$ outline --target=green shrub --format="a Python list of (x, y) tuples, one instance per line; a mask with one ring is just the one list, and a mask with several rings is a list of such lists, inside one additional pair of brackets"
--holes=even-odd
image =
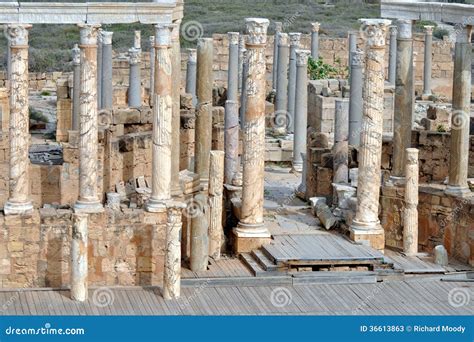
[(316, 60), (309, 56), (308, 63), (308, 73), (311, 80), (325, 79), (338, 77), (344, 72), (340, 66), (340, 61), (336, 60), (336, 63), (338, 63), (339, 67), (335, 67), (329, 64), (324, 63), (321, 57), (317, 60)]
[(29, 116), (30, 120), (34, 120), (38, 122), (48, 123), (49, 121), (47, 117), (42, 113), (38, 111), (31, 107), (29, 107)]
[(444, 36), (448, 36), (449, 35), (449, 31), (445, 29), (441, 28), (435, 28), (433, 31), (433, 36), (439, 39), (443, 39)]
[(46, 90), (45, 90), (41, 92), (41, 96), (51, 96), (51, 92)]

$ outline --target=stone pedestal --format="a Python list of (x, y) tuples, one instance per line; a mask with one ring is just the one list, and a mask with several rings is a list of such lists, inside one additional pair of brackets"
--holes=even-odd
[(296, 100), (296, 50), (300, 48), (301, 33), (289, 33), (290, 41), (290, 52), (289, 65), (288, 88), (288, 104), (287, 108), (288, 116), (288, 123), (287, 128), (289, 133), (293, 133), (294, 129), (295, 110)]
[(32, 25), (22, 24), (11, 24), (6, 26), (5, 33), (9, 41), (10, 49), (10, 73), (9, 77), (10, 83), (10, 106), (9, 129), (9, 197), (4, 206), (4, 215), (28, 214), (32, 212), (33, 206), (30, 197), (29, 172), (30, 164), (28, 152), (29, 150), (29, 102), (28, 93), (29, 85), (28, 62), (28, 31)]
[(188, 56), (186, 76), (186, 84), (185, 89), (186, 93), (191, 94), (192, 96), (192, 100), (193, 106), (197, 106), (196, 87), (196, 74), (197, 60), (196, 49), (188, 49)]
[(366, 69), (363, 92), (364, 101), (361, 140), (359, 151), (359, 170), (357, 196), (357, 212), (350, 229), (351, 239), (355, 241), (364, 241), (374, 248), (384, 250), (384, 232), (378, 217), (379, 200), (381, 181), (381, 159), (382, 151), (384, 80), (385, 35), (391, 20), (377, 19), (361, 19), (362, 29), (366, 38)]
[(216, 260), (220, 258), (224, 235), (222, 217), (223, 219), (223, 193), (224, 171), (224, 151), (210, 151), (210, 166), (209, 189), (209, 202), (210, 208), (209, 215), (210, 213), (209, 228), (209, 255)]
[[(97, 89), (96, 77), (97, 75), (97, 33), (98, 25), (80, 24), (81, 73), (80, 100), (80, 118), (79, 141), (79, 198), (74, 205), (74, 212), (94, 213), (103, 211), (103, 207), (98, 195), (98, 175), (97, 171), (98, 165), (98, 122)], [(104, 43), (108, 42), (105, 34), (104, 36)], [(104, 72), (107, 68), (104, 63)], [(103, 49), (103, 53), (107, 50)]]
[(407, 255), (416, 255), (418, 252), (418, 212), (417, 208), (418, 204), (418, 181), (419, 177), (418, 154), (418, 150), (414, 148), (407, 148), (406, 155), (407, 160), (405, 173), (406, 177), (405, 190), (405, 206), (403, 212), (403, 239), (404, 253)]
[(208, 196), (204, 194), (197, 194), (193, 201), (193, 209), (188, 211), (192, 214), (191, 236), (190, 251), (190, 269), (194, 272), (203, 271), (207, 270), (209, 250), (209, 207)]
[(80, 55), (80, 49), (76, 43), (72, 50), (73, 74), (73, 99), (72, 122), (72, 130), (77, 131), (79, 130), (80, 114)]
[(246, 19), (248, 38), (246, 46), (248, 54), (249, 68), (247, 83), (247, 101), (243, 139), (243, 182), (240, 220), (238, 227), (234, 229), (234, 239), (236, 252), (239, 253), (250, 248), (257, 248), (270, 239), (270, 234), (264, 225), (263, 216), (264, 188), (264, 165), (265, 143), (265, 49), (267, 38), (266, 32), (269, 23), (268, 19), (254, 18)]
[(428, 26), (424, 26), (425, 30), (425, 35), (424, 58), (424, 62), (423, 91), (423, 95), (427, 97), (432, 94), (431, 86), (432, 68), (432, 46), (433, 30), (434, 26)]
[(312, 58), (316, 60), (319, 59), (319, 35), (320, 23), (316, 22), (311, 24), (312, 25), (311, 36), (311, 54)]
[(112, 40), (113, 32), (102, 31), (102, 78), (101, 82), (102, 86), (101, 97), (101, 108), (106, 109), (113, 109), (113, 74), (112, 51)]
[(335, 124), (333, 152), (333, 183), (344, 184), (348, 184), (348, 154), (349, 118), (349, 100), (342, 98), (336, 98), (335, 103)]
[(397, 67), (397, 37), (398, 29), (396, 25), (391, 25), (390, 28), (390, 34), (389, 57), (388, 81), (390, 84), (395, 85), (396, 81)]
[(273, 90), (276, 90), (278, 75), (278, 61), (279, 55), (278, 57), (279, 36), (283, 30), (283, 26), (282, 22), (275, 22), (274, 25), (275, 25), (274, 42), (273, 58), (272, 73), (272, 86)]
[(130, 107), (137, 108), (141, 106), (141, 87), (140, 64), (140, 50), (135, 48), (131, 48), (133, 49), (129, 49), (129, 63), (130, 67), (129, 78), (128, 106)]
[(150, 107), (153, 107), (154, 103), (153, 104), (153, 100), (155, 73), (155, 36), (151, 36), (149, 37), (150, 49), (150, 53), (149, 51), (150, 57), (150, 74), (149, 95), (149, 103)]
[(278, 58), (277, 75), (276, 94), (275, 105), (274, 128), (273, 130), (275, 134), (282, 135), (286, 135), (288, 123), (288, 114), (287, 110), (288, 106), (288, 84), (289, 50), (289, 43), (288, 34), (280, 32), (278, 46)]
[(79, 301), (85, 301), (88, 297), (88, 215), (81, 213), (74, 213), (72, 217), (73, 219), (71, 247), (71, 286), (70, 295), (72, 300)]
[(360, 144), (360, 138), (362, 122), (362, 115), (363, 101), (362, 97), (363, 79), (363, 68), (364, 64), (363, 57), (363, 52), (359, 50), (352, 53), (351, 64), (350, 92), (349, 113), (349, 144), (357, 148)]

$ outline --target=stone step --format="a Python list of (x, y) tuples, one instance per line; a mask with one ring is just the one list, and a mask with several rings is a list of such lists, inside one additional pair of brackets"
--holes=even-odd
[(257, 261), (264, 270), (269, 271), (278, 271), (278, 269), (277, 265), (272, 262), (262, 251), (258, 249), (259, 250), (253, 250), (252, 253), (253, 258)]
[(265, 271), (265, 270), (257, 261), (253, 256), (251, 253), (240, 253), (240, 258), (248, 269), (251, 271), (254, 276), (259, 277), (274, 277), (280, 275), (282, 274), (276, 271)]

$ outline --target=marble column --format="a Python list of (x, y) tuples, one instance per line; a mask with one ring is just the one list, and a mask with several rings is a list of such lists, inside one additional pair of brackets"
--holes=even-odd
[(249, 67), (248, 58), (248, 54), (246, 49), (242, 49), (243, 56), (242, 69), (242, 73), (241, 77), (242, 79), (240, 107), (239, 111), (240, 125), (242, 132), (244, 128), (245, 118), (245, 113), (247, 105), (247, 80)]
[(288, 116), (288, 123), (287, 128), (289, 133), (293, 133), (294, 129), (295, 110), (296, 100), (296, 50), (300, 48), (300, 43), (301, 33), (289, 33), (290, 41), (290, 52), (289, 65), (288, 88), (288, 104), (287, 108)]
[(81, 76), (80, 67), (80, 50), (77, 44), (75, 44), (72, 50), (73, 74), (73, 95), (72, 126), (72, 130), (77, 131), (79, 130), (80, 114), (80, 74)]
[(98, 128), (97, 83), (96, 84), (97, 70), (97, 30), (99, 25), (80, 24), (81, 74), (80, 101), (79, 157), (79, 199), (74, 205), (75, 212), (95, 213), (103, 211), (103, 207), (98, 195)]
[(384, 231), (378, 218), (379, 198), (381, 182), (381, 166), (382, 144), (384, 101), (384, 76), (385, 38), (387, 29), (392, 21), (381, 19), (361, 19), (362, 27), (366, 41), (366, 70), (363, 89), (364, 100), (361, 139), (359, 150), (359, 164), (357, 198), (357, 208), (356, 215), (350, 228), (351, 238), (355, 241), (368, 241), (371, 247), (380, 250), (384, 250)]
[(113, 80), (112, 76), (113, 72), (112, 64), (112, 40), (113, 32), (102, 31), (102, 75), (101, 108), (106, 109), (113, 109)]
[(462, 196), (471, 194), (467, 181), (468, 176), (469, 154), (470, 138), (469, 140), (470, 120), (471, 80), (471, 26), (467, 26), (457, 32), (454, 57), (453, 93), (451, 127), (450, 160), (448, 182), (446, 193), (450, 195)]
[(190, 269), (194, 272), (207, 270), (209, 251), (209, 207), (208, 196), (202, 193), (194, 196), (193, 207), (194, 205), (193, 211), (191, 227), (190, 261)]
[(172, 128), (172, 65), (170, 53), (170, 37), (171, 33), (169, 25), (155, 25), (155, 82), (154, 97), (153, 118), (152, 171), (152, 193), (150, 198), (146, 205), (146, 210), (150, 212), (162, 212), (166, 210), (166, 202), (171, 199), (171, 175), (172, 171), (171, 166), (172, 154), (171, 150)]
[(349, 103), (348, 99), (342, 98), (336, 98), (335, 103), (335, 127), (334, 134), (333, 157), (333, 183), (344, 184), (348, 184), (348, 158), (349, 152), (348, 148), (349, 128)]
[(284, 33), (280, 33), (279, 37), (278, 56), (277, 79), (276, 92), (275, 107), (274, 128), (273, 130), (276, 135), (286, 135), (288, 122), (288, 114), (287, 110), (288, 106), (288, 79), (289, 57), (289, 43), (288, 34)]
[(316, 22), (311, 24), (312, 25), (311, 36), (311, 55), (314, 60), (320, 59), (319, 58), (319, 37), (320, 23)]
[(28, 214), (32, 212), (33, 207), (30, 195), (29, 174), (30, 161), (28, 153), (29, 147), (29, 102), (28, 93), (29, 85), (28, 62), (28, 31), (32, 26), (28, 24), (8, 24), (5, 29), (5, 33), (9, 42), (10, 50), (10, 73), (9, 77), (10, 83), (10, 94), (9, 98), (10, 104), (9, 131), (9, 197), (4, 206), (4, 215)]
[(88, 297), (88, 214), (82, 213), (73, 213), (72, 216), (73, 223), (72, 228), (71, 251), (71, 284), (70, 295), (72, 300), (79, 301), (85, 301)]
[(292, 170), (298, 172), (302, 172), (303, 168), (303, 164), (302, 153), (306, 152), (307, 138), (307, 111), (308, 107), (307, 100), (307, 89), (308, 83), (307, 70), (308, 58), (311, 52), (308, 50), (297, 50), (296, 53), (297, 62), (296, 81), (295, 115), (293, 147), (293, 151)]
[(102, 88), (103, 70), (102, 65), (103, 53), (103, 48), (102, 29), (100, 28), (98, 29), (97, 42), (97, 95), (98, 109), (102, 109)]
[(397, 37), (398, 29), (396, 25), (391, 25), (390, 28), (390, 34), (389, 57), (388, 80), (388, 81), (391, 85), (395, 85), (396, 81), (397, 63)]
[(196, 49), (188, 49), (188, 56), (186, 76), (186, 85), (185, 89), (186, 93), (191, 94), (192, 96), (192, 102), (195, 107), (197, 105), (196, 88), (196, 68), (197, 62)]
[(357, 43), (358, 31), (349, 31), (348, 34), (348, 58), (349, 74), (349, 78), (350, 80), (351, 70), (351, 62), (353, 53), (357, 50)]
[(397, 54), (396, 52), (397, 63), (394, 105), (394, 123), (392, 169), (390, 180), (396, 185), (404, 183), (404, 175), (406, 160), (406, 149), (411, 146), (411, 141), (412, 119), (414, 107), (414, 90), (413, 67), (413, 51), (412, 24), (412, 20), (397, 20), (397, 27), (398, 34), (397, 41)]
[(407, 255), (416, 255), (418, 252), (418, 196), (419, 174), (418, 156), (419, 152), (416, 148), (407, 148), (406, 155), (407, 160), (405, 173), (406, 175), (405, 192), (404, 196), (405, 200), (405, 206), (403, 212), (403, 239), (404, 253)]
[(428, 96), (432, 94), (431, 86), (432, 64), (432, 48), (433, 30), (434, 26), (424, 26), (425, 30), (425, 37), (424, 56), (424, 60), (423, 93), (424, 96)]
[(239, 93), (241, 93), (243, 84), (242, 82), (243, 80), (243, 74), (242, 76), (243, 70), (244, 57), (245, 45), (245, 39), (243, 35), (242, 34), (239, 38), (239, 57), (238, 64), (239, 62), (238, 79), (238, 87)]
[(283, 30), (283, 26), (282, 22), (275, 22), (274, 44), (273, 55), (272, 76), (272, 88), (276, 91), (278, 72), (278, 56), (279, 36)]
[(238, 75), (238, 51), (239, 33), (235, 32), (228, 33), (229, 39), (229, 53), (228, 76), (227, 100), (225, 104), (224, 140), (225, 142), (225, 184), (231, 184), (235, 175), (239, 170), (239, 162), (238, 158), (239, 154), (239, 128)]
[(200, 177), (201, 183), (206, 190), (208, 186), (209, 170), (209, 157), (211, 149), (212, 135), (212, 98), (213, 76), (213, 42), (212, 38), (199, 38), (197, 48), (197, 90), (198, 106), (196, 111), (195, 132), (195, 171)]
[(166, 234), (165, 260), (164, 264), (163, 285), (163, 298), (166, 300), (176, 299), (180, 297), (181, 277), (181, 242), (182, 220), (182, 211), (186, 206), (183, 202), (169, 201), (166, 204), (167, 215)]
[(180, 158), (180, 129), (181, 125), (180, 122), (181, 118), (180, 105), (181, 83), (181, 50), (179, 37), (180, 35), (180, 20), (174, 22), (171, 26), (172, 29), (171, 34), (171, 54), (172, 76), (172, 119), (171, 142), (171, 156), (172, 154), (171, 163), (171, 192), (173, 197), (180, 197), (183, 193), (179, 180), (180, 164), (179, 166)]
[(224, 151), (210, 151), (210, 166), (209, 189), (209, 212), (210, 216), (209, 223), (209, 255), (216, 260), (220, 258), (223, 241), (224, 232), (223, 231), (223, 194), (224, 172)]
[(258, 248), (262, 243), (266, 243), (271, 236), (264, 225), (263, 216), (264, 188), (264, 165), (265, 143), (265, 76), (266, 72), (265, 59), (265, 48), (267, 40), (266, 34), (269, 23), (268, 19), (256, 18), (247, 18), (246, 23), (248, 35), (246, 46), (249, 64), (249, 71), (247, 81), (247, 104), (245, 114), (245, 122), (243, 136), (243, 154), (242, 158), (243, 168), (243, 180), (240, 222), (234, 231), (236, 252), (247, 251), (254, 248)]
[(306, 192), (307, 186), (306, 188), (307, 168), (307, 161), (306, 157), (307, 153), (305, 152), (306, 153), (301, 153), (302, 161), (303, 159), (303, 164), (302, 177), (301, 182), (297, 188), (296, 193), (297, 196), (304, 200), (306, 200)]
[(141, 31), (139, 30), (135, 30), (134, 33), (134, 43), (133, 48), (140, 51), (141, 53)]
[(349, 145), (356, 147), (360, 146), (360, 138), (362, 123), (363, 99), (362, 93), (363, 83), (364, 54), (361, 50), (357, 50), (352, 53), (350, 64), (351, 73), (350, 82), (349, 120)]
[(149, 103), (150, 107), (154, 107), (153, 99), (154, 101), (154, 95), (153, 97), (154, 92), (155, 70), (155, 36), (151, 36), (149, 37), (150, 49), (150, 53), (149, 51), (150, 59), (150, 74), (149, 95)]
[(128, 106), (136, 108), (141, 107), (142, 102), (141, 99), (141, 91), (140, 58), (140, 50), (132, 47), (129, 51), (129, 64), (130, 68), (129, 75), (129, 81), (128, 102)]

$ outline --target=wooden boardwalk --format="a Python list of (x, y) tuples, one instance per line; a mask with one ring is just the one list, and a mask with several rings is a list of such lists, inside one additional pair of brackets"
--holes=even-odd
[[(465, 282), (444, 282), (434, 279), (418, 279), (409, 281), (389, 281), (373, 284), (341, 285), (263, 286), (244, 286), (222, 287), (201, 286), (193, 288), (182, 288), (182, 296), (179, 300), (165, 301), (161, 296), (159, 288), (97, 288), (89, 290), (89, 300), (83, 303), (70, 301), (68, 290), (36, 290), (0, 291), (0, 315), (263, 315), (432, 315), (471, 315), (474, 309), (474, 284)], [(455, 307), (449, 304), (449, 291), (462, 291), (471, 295), (471, 301), (460, 307)]]

